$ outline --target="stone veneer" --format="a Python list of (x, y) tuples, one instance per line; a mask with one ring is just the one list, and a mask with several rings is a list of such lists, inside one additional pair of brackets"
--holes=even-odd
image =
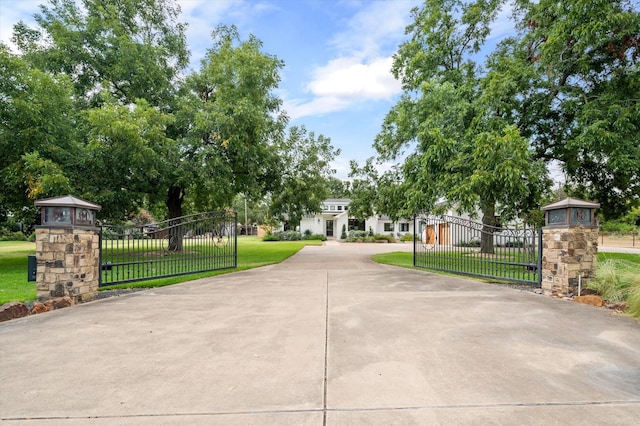
[(69, 296), (73, 298), (75, 302), (87, 301), (93, 298), (98, 290), (99, 282), (99, 230), (95, 228), (43, 228), (36, 228), (37, 288), (37, 299), (41, 301), (56, 297)]
[(583, 282), (594, 276), (597, 260), (598, 227), (578, 227), (564, 227), (560, 228), (552, 227), (543, 228), (542, 242), (543, 246), (542, 271), (542, 288), (560, 296), (566, 295), (570, 293), (577, 294), (579, 276), (581, 275)]

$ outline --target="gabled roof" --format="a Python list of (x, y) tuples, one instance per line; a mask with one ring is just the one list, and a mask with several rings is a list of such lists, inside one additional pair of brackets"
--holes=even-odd
[(101, 210), (101, 206), (97, 204), (69, 195), (65, 196), (55, 197), (43, 199), (35, 201), (35, 206), (42, 207), (52, 206), (75, 207), (86, 208), (94, 210)]
[(571, 207), (582, 208), (590, 208), (595, 209), (600, 207), (600, 204), (579, 199), (569, 197), (564, 199), (548, 205), (541, 207), (542, 211), (559, 209)]

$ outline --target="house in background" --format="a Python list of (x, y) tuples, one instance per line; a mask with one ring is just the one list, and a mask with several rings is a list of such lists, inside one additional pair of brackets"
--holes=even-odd
[(327, 199), (322, 204), (320, 213), (305, 215), (300, 222), (300, 232), (304, 232), (308, 230), (313, 234), (320, 234), (324, 235), (328, 238), (340, 239), (343, 226), (347, 232), (353, 230), (370, 231), (374, 234), (390, 234), (397, 238), (407, 233), (413, 233), (413, 221), (409, 219), (401, 219), (396, 222), (392, 221), (388, 216), (378, 215), (362, 220), (349, 217), (348, 209), (351, 199)]

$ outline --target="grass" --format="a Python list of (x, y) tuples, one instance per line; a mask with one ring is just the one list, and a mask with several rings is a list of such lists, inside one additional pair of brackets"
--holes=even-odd
[[(295, 241), (264, 242), (256, 237), (238, 237), (238, 268), (207, 272), (132, 283), (101, 287), (101, 290), (120, 288), (141, 288), (165, 286), (187, 281), (255, 268), (281, 262), (296, 253), (306, 245), (322, 245), (321, 241), (313, 240)], [(27, 281), (27, 255), (35, 253), (35, 244), (26, 242), (0, 242), (0, 301), (0, 305), (11, 301), (28, 302), (36, 299), (36, 283)]]
[[(455, 271), (462, 275), (488, 276), (491, 281), (502, 280), (506, 281), (533, 282), (537, 279), (534, 272), (525, 266), (530, 264), (529, 255), (511, 250), (502, 251), (498, 249), (493, 257), (482, 259), (476, 256), (470, 256), (471, 253), (459, 251), (443, 251), (435, 254), (423, 255), (418, 254), (417, 258), (419, 269), (425, 269), (440, 273), (444, 272)], [(398, 252), (393, 253), (374, 255), (373, 259), (380, 263), (413, 268), (413, 252)]]
[(36, 299), (36, 283), (27, 281), (27, 271), (28, 255), (33, 255), (35, 252), (35, 243), (27, 242), (2, 241), (0, 244), (0, 305), (5, 303), (14, 301), (19, 302), (27, 302)]

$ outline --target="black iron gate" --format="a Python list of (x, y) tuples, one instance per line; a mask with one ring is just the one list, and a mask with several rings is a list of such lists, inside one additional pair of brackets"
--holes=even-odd
[(162, 222), (136, 226), (102, 226), (100, 236), (100, 261), (101, 267), (100, 286), (168, 277), (222, 269), (235, 268), (237, 264), (237, 213), (228, 211), (218, 211), (201, 213), (177, 218)]
[(522, 225), (509, 227), (491, 227), (468, 219), (443, 215), (421, 214), (414, 217), (414, 266), (422, 268), (493, 279), (541, 286), (541, 271), (542, 249), (541, 242), (542, 230)]

